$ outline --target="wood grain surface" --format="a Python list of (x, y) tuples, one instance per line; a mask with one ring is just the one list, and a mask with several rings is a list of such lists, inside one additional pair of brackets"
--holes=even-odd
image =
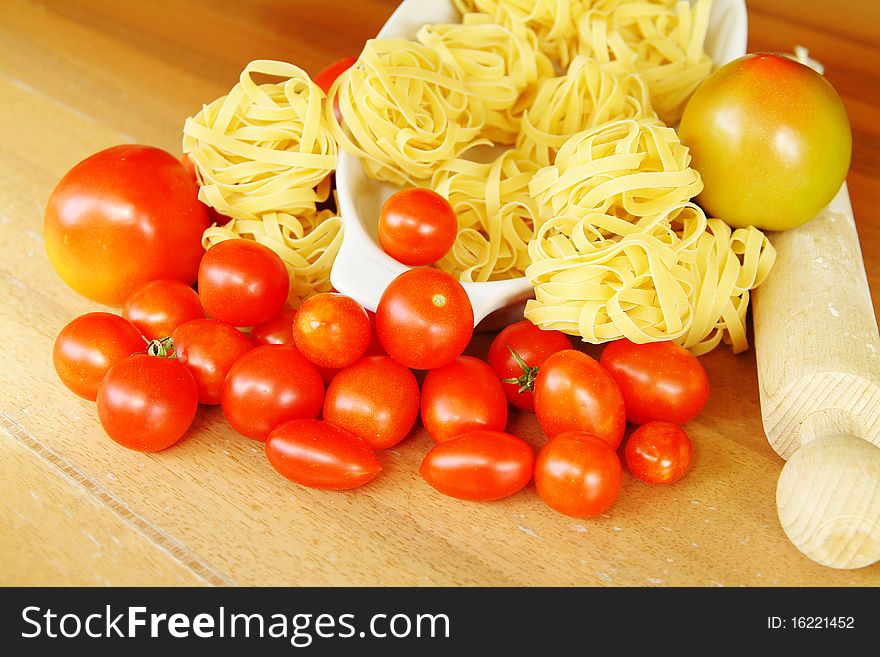
[[(735, 356), (723, 347), (703, 358), (712, 386), (707, 410), (687, 427), (696, 446), (692, 472), (673, 487), (650, 487), (625, 474), (620, 499), (606, 515), (582, 522), (554, 513), (538, 499), (533, 486), (504, 501), (488, 504), (465, 503), (441, 496), (421, 480), (416, 468), (431, 442), (421, 429), (382, 457), (383, 476), (363, 489), (342, 494), (302, 489), (281, 478), (266, 462), (261, 445), (235, 434), (217, 408), (201, 408), (193, 428), (181, 444), (158, 454), (131, 453), (109, 441), (97, 422), (94, 405), (71, 395), (56, 378), (51, 363), (51, 346), (60, 328), (78, 314), (103, 308), (75, 294), (60, 281), (46, 259), (41, 234), (43, 208), (52, 188), (69, 167), (99, 149), (122, 142), (149, 143), (179, 154), (183, 120), (207, 102), (227, 92), (248, 60), (266, 57), (294, 62), (313, 74), (340, 56), (356, 54), (393, 11), (396, 0), (266, 0), (234, 1), (0, 0), (0, 310), (0, 339), (5, 347), (0, 373), (0, 585), (64, 584), (365, 585), (877, 586), (880, 582), (880, 565), (848, 572), (829, 569), (812, 562), (789, 544), (776, 517), (775, 486), (783, 464), (763, 435), (753, 352)], [(807, 45), (845, 101), (854, 129), (854, 158), (848, 181), (876, 312), (880, 282), (880, 5), (872, 0), (832, 3), (821, 0), (750, 1), (750, 50), (790, 51), (797, 44)], [(537, 447), (543, 440), (533, 416), (512, 413), (510, 427)], [(469, 348), (483, 356), (492, 335), (480, 335)]]

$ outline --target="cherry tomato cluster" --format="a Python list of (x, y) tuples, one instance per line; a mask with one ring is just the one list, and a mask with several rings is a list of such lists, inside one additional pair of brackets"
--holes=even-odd
[[(100, 280), (109, 292), (91, 296), (122, 304), (121, 315), (96, 311), (74, 319), (58, 334), (52, 356), (60, 380), (75, 393), (97, 403), (98, 420), (111, 439), (128, 448), (150, 452), (168, 448), (187, 434), (200, 405), (218, 405), (230, 426), (245, 437), (264, 442), (268, 462), (285, 477), (304, 486), (338, 490), (362, 486), (380, 474), (383, 465), (375, 452), (393, 447), (409, 435), (418, 419), (436, 444), (425, 454), (419, 470), (425, 481), (443, 494), (466, 500), (495, 500), (512, 495), (534, 480), (538, 495), (554, 510), (577, 517), (595, 517), (616, 501), (623, 470), (618, 453), (628, 422), (639, 425), (627, 442), (622, 456), (631, 474), (649, 483), (672, 483), (687, 473), (692, 446), (681, 425), (696, 416), (706, 403), (709, 388), (705, 372), (695, 357), (672, 342), (639, 345), (623, 340), (607, 345), (599, 361), (573, 348), (568, 336), (520, 321), (497, 333), (485, 360), (464, 353), (473, 335), (474, 313), (465, 289), (453, 276), (437, 268), (417, 266), (396, 277), (385, 290), (373, 315), (352, 298), (336, 293), (315, 294), (296, 309), (286, 307), (290, 278), (283, 260), (269, 248), (251, 240), (233, 239), (216, 243), (199, 257), (197, 271), (180, 275), (171, 268), (148, 280), (121, 267), (119, 281), (109, 274)], [(379, 217), (378, 238), (388, 253), (408, 265), (428, 265), (443, 257), (456, 241), (457, 215), (446, 200), (430, 190), (407, 189), (390, 196)], [(97, 175), (94, 162), (61, 182), (71, 200), (56, 192), (47, 214), (47, 231), (60, 231), (56, 218), (84, 212), (82, 199)], [(167, 176), (192, 192), (190, 174), (147, 147), (101, 155), (127, 176), (138, 159), (161, 161)], [(536, 454), (529, 443), (507, 431), (509, 406), (534, 414), (548, 440)], [(151, 233), (161, 229), (167, 215), (149, 205), (141, 218)], [(123, 214), (138, 200), (121, 196), (113, 207)], [(189, 241), (185, 255), (190, 260), (202, 247)]]

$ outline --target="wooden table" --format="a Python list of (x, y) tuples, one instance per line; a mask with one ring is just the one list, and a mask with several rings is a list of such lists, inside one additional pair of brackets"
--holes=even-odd
[[(40, 228), (46, 199), (61, 175), (81, 158), (121, 141), (149, 143), (179, 154), (183, 119), (229, 89), (246, 63), (257, 57), (291, 61), (313, 73), (340, 56), (356, 53), (392, 12), (397, 0), (269, 0), (235, 1), (1, 0), (0, 5), (0, 276), (0, 337), (4, 346), (0, 375), (0, 584), (127, 585), (336, 585), (717, 585), (874, 586), (880, 584), (880, 565), (856, 571), (836, 571), (815, 565), (789, 544), (777, 522), (774, 487), (783, 462), (766, 443), (761, 424), (753, 353), (735, 356), (722, 347), (703, 359), (711, 380), (711, 399), (703, 415), (688, 426), (697, 450), (691, 473), (674, 487), (650, 487), (625, 474), (619, 502), (603, 517), (581, 522), (550, 511), (530, 487), (512, 498), (492, 504), (464, 503), (438, 495), (419, 478), (416, 467), (432, 442), (421, 430), (382, 457), (386, 473), (369, 487), (349, 493), (323, 493), (290, 485), (267, 464), (261, 445), (232, 432), (217, 408), (201, 408), (188, 438), (165, 452), (149, 455), (127, 451), (111, 442), (98, 425), (94, 405), (71, 395), (55, 377), (49, 351), (59, 329), (74, 316), (100, 307), (70, 291), (53, 272), (44, 253)], [(880, 72), (880, 6), (871, 0), (831, 3), (820, 0), (750, 1), (750, 48), (789, 51), (798, 43), (808, 46), (844, 99), (854, 128), (854, 158), (849, 183), (875, 306), (880, 292)], [(533, 416), (512, 415), (510, 428), (538, 445), (542, 440)], [(485, 354), (490, 336), (482, 335), (470, 349)]]

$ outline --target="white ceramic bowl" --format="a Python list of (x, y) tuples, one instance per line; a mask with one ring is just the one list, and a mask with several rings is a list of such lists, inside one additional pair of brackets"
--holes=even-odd
[[(400, 188), (370, 179), (365, 174), (358, 158), (340, 150), (336, 180), (340, 211), (343, 223), (344, 240), (331, 272), (331, 282), (338, 291), (354, 298), (365, 307), (374, 311), (385, 288), (399, 274), (409, 268), (387, 255), (377, 243), (376, 228), (381, 208), (387, 198)], [(463, 284), (473, 306), (475, 324), (492, 314), (480, 327), (488, 329), (501, 327), (520, 315), (524, 301), (532, 295), (532, 287), (525, 277), (506, 280)], [(707, 52), (719, 66), (745, 54), (747, 38), (747, 14), (744, 0), (714, 0), (706, 43)], [(377, 36), (381, 38), (397, 37), (413, 39), (422, 24), (458, 22), (460, 15), (449, 0), (404, 0), (388, 20)]]

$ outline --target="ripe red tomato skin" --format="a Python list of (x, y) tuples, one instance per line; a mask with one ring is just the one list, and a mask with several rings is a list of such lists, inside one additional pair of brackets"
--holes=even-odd
[(601, 364), (617, 383), (623, 395), (628, 420), (635, 424), (644, 424), (651, 421), (663, 421), (675, 424), (684, 424), (697, 416), (708, 402), (709, 384), (706, 372), (699, 360), (683, 347), (668, 341), (643, 344), (636, 344), (623, 339), (606, 344), (600, 359)]
[(330, 88), (338, 77), (356, 63), (357, 57), (348, 56), (340, 59), (332, 63), (315, 75), (313, 81), (321, 88), (325, 95), (329, 93)]
[(112, 366), (130, 354), (146, 351), (146, 342), (136, 327), (127, 320), (117, 315), (103, 312), (90, 312), (71, 320), (59, 333), (53, 347), (53, 364), (57, 374), (66, 387), (79, 396), (95, 402), (101, 381)]
[(385, 252), (398, 261), (409, 266), (419, 266), (432, 264), (444, 256), (452, 247), (457, 237), (458, 227), (457, 215), (447, 199), (429, 188), (406, 188), (395, 193), (384, 203), (380, 215), (377, 230), (378, 241)]
[(473, 334), (474, 316), (470, 300), (461, 284), (448, 273), (433, 268), (416, 268), (402, 273), (392, 281), (383, 293), (376, 310), (376, 329), (383, 348), (389, 356), (411, 369), (432, 369), (449, 363), (463, 352)]
[(484, 362), (472, 356), (460, 356), (451, 362), (428, 372), (422, 384), (421, 405), (421, 416), (424, 427), (436, 442), (444, 442), (464, 433), (479, 429), (501, 431), (505, 429), (508, 417), (507, 399), (493, 370)]
[(198, 405), (197, 386), (188, 369), (177, 360), (134, 353), (112, 367), (101, 383), (97, 397), (97, 411), (100, 423), (109, 437), (122, 446), (138, 451), (153, 452), (167, 448), (180, 440), (192, 424)]
[(467, 500), (492, 501), (513, 495), (530, 482), (534, 469), (534, 453), (528, 443), (513, 435), (498, 431), (481, 429), (465, 433), (449, 441), (438, 443), (426, 455), (420, 467), (420, 473), (427, 483), (445, 495)]
[(323, 419), (360, 437), (372, 449), (386, 449), (400, 443), (409, 433), (419, 415), (419, 385), (412, 371), (385, 355), (366, 357), (340, 371), (330, 383), (326, 392), (323, 409)]
[(246, 335), (234, 327), (216, 320), (202, 318), (183, 323), (172, 332), (172, 340), (178, 360), (187, 366), (197, 383), (199, 403), (210, 405), (216, 405), (221, 403), (224, 381), (229, 370), (238, 359), (254, 347)]
[(537, 419), (549, 439), (565, 431), (580, 430), (592, 433), (606, 442), (615, 450), (620, 444), (626, 428), (626, 415), (622, 393), (608, 372), (593, 358), (576, 350), (566, 350), (555, 353), (545, 360), (535, 382), (535, 406)]
[[(572, 348), (571, 341), (567, 335), (559, 331), (541, 329), (528, 320), (522, 320), (512, 324), (501, 330), (490, 345), (487, 360), (499, 379), (518, 377), (522, 375), (522, 369), (513, 357), (508, 347), (513, 349), (530, 367), (540, 367), (549, 356), (556, 352)], [(535, 410), (533, 393), (529, 389), (519, 393), (520, 385), (502, 382), (502, 387), (509, 402), (521, 410), (531, 412)]]
[[(345, 57), (334, 62), (321, 71), (314, 77), (313, 81), (321, 88), (325, 95), (329, 95), (331, 87), (338, 77), (356, 63), (357, 57)], [(338, 98), (334, 96), (334, 114), (338, 123), (340, 124), (344, 121), (338, 104)]]
[(299, 419), (282, 423), (270, 433), (266, 441), (265, 450), (270, 464), (284, 477), (301, 485), (328, 490), (345, 490), (359, 487), (374, 479), (381, 471), (381, 463), (369, 447), (355, 435), (330, 423), (315, 419)]
[(136, 290), (124, 301), (121, 315), (132, 322), (148, 340), (168, 338), (178, 326), (188, 321), (205, 317), (198, 294), (190, 286), (172, 279), (159, 279), (147, 283)]
[(688, 470), (691, 462), (692, 448), (691, 442), (685, 431), (678, 425), (666, 422), (655, 421), (644, 424), (633, 432), (625, 446), (625, 460), (629, 471), (639, 480), (652, 484), (670, 484), (682, 478)]
[(320, 375), (312, 364), (293, 347), (281, 345), (264, 345), (250, 350), (237, 360), (230, 369), (225, 379), (221, 400), (223, 414), (235, 430), (251, 439), (263, 441), (275, 427), (289, 420), (318, 417), (323, 403), (324, 385)]
[(617, 500), (622, 480), (622, 468), (617, 454), (605, 441), (584, 431), (569, 431), (558, 435), (543, 446), (535, 462), (535, 483), (538, 494), (551, 508), (566, 515), (581, 518), (593, 517), (606, 511)]
[(321, 367), (338, 369), (352, 364), (362, 356), (370, 342), (371, 334), (370, 320), (364, 308), (352, 298), (338, 293), (323, 293), (312, 296), (304, 302), (297, 311), (293, 323), (293, 334), (296, 345), (300, 352), (313, 363)]
[(289, 290), (289, 275), (282, 259), (274, 251), (263, 245), (247, 239), (230, 239), (215, 244), (206, 251), (198, 271), (198, 288), (203, 307), (207, 315), (234, 326), (253, 326), (264, 322), (280, 312), (286, 302)]
[(133, 290), (152, 279), (173, 278), (189, 285), (195, 282), (203, 249), (200, 237), (209, 224), (206, 207), (197, 200), (197, 186), (179, 161), (167, 152), (150, 146), (126, 144), (109, 148), (94, 154), (76, 165), (63, 176), (48, 200), (43, 225), (45, 247), (50, 261), (62, 280), (79, 293), (98, 302), (119, 306)]
[(250, 334), (251, 340), (255, 346), (259, 346), (271, 344), (278, 344), (290, 346), (295, 346), (295, 342), (293, 334), (293, 321), (296, 314), (296, 308), (285, 307), (271, 318), (253, 327)]

